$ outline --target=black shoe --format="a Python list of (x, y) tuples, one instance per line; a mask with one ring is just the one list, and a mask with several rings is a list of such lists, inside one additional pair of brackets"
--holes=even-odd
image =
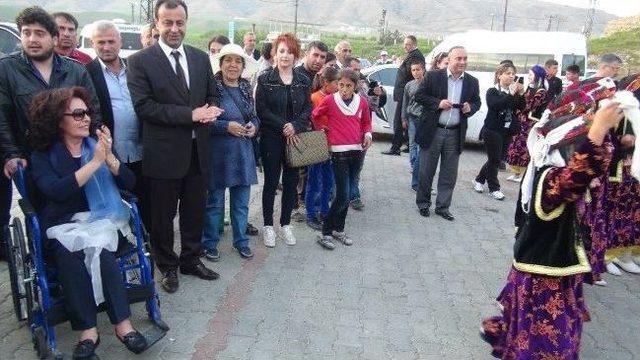
[(499, 166), (499, 170), (506, 170), (507, 167), (506, 162), (502, 161), (501, 162)]
[(307, 219), (307, 225), (314, 230), (319, 231), (321, 231), (323, 226), (322, 222), (317, 219)]
[(430, 212), (429, 208), (421, 208), (423, 209), (419, 209), (419, 211), (420, 215), (424, 217), (428, 217), (430, 216)]
[(246, 235), (252, 236), (256, 236), (259, 234), (259, 230), (254, 226), (250, 223), (247, 223)]
[(198, 277), (204, 280), (214, 280), (219, 278), (219, 274), (212, 270), (207, 268), (200, 260), (196, 260), (192, 265), (186, 266), (180, 266), (180, 272), (185, 275), (193, 275)]
[(134, 330), (125, 335), (121, 339), (116, 333), (116, 336), (125, 346), (128, 350), (136, 354), (139, 354), (145, 351), (148, 345), (146, 338), (139, 332)]
[(248, 259), (253, 257), (253, 254), (251, 250), (248, 246), (242, 246), (244, 247), (237, 248), (237, 249), (239, 253), (242, 258)]
[(400, 156), (401, 154), (400, 150), (392, 148), (387, 151), (382, 151), (381, 153), (385, 155), (387, 155)]
[(95, 351), (100, 343), (100, 339), (99, 336), (95, 342), (91, 339), (87, 339), (83, 340), (76, 344), (75, 348), (73, 352), (72, 359), (93, 359), (95, 356)]
[(435, 214), (438, 215), (447, 220), (452, 221), (454, 220), (454, 216), (447, 210), (435, 210)]
[(409, 150), (410, 152), (408, 145), (407, 147), (403, 147), (401, 150), (402, 153), (409, 153)]
[(176, 292), (179, 286), (179, 281), (177, 275), (177, 269), (170, 269), (163, 273), (161, 281), (161, 285), (167, 293), (172, 293)]

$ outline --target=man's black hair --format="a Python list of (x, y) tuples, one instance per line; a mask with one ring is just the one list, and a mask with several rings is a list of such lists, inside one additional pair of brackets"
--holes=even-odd
[(73, 23), (76, 30), (78, 29), (79, 24), (77, 20), (74, 16), (69, 13), (65, 12), (57, 12), (50, 15), (55, 19), (58, 18), (63, 18), (67, 21)]
[(15, 21), (19, 31), (21, 31), (24, 25), (38, 24), (42, 26), (45, 30), (49, 32), (52, 37), (57, 37), (59, 34), (58, 27), (54, 20), (52, 16), (43, 9), (37, 6), (32, 6), (24, 9), (16, 16)]
[(578, 65), (574, 64), (570, 65), (566, 68), (567, 73), (568, 72), (577, 73), (580, 73), (580, 67)]
[(182, 0), (158, 0), (155, 5), (154, 9), (154, 13), (155, 19), (158, 19), (159, 11), (160, 7), (164, 5), (166, 8), (171, 9), (178, 8), (176, 7), (181, 6), (184, 8), (187, 19), (188, 17), (188, 9), (186, 3)]
[(556, 66), (558, 65), (558, 62), (554, 59), (548, 59), (545, 63), (545, 67)]
[(307, 49), (310, 50), (313, 48), (315, 48), (323, 52), (328, 52), (328, 48), (326, 44), (320, 41), (316, 41), (318, 40), (314, 41), (313, 41), (308, 44)]

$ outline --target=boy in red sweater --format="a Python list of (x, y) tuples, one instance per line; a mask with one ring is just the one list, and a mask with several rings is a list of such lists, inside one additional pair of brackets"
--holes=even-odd
[[(328, 250), (335, 247), (333, 240), (337, 240), (348, 246), (352, 244), (352, 240), (344, 233), (345, 220), (349, 206), (350, 194), (350, 176), (358, 172), (363, 154), (363, 150), (369, 148), (372, 142), (370, 111), (366, 99), (356, 94), (355, 90), (359, 79), (357, 72), (345, 68), (340, 70), (338, 77), (338, 92), (324, 98), (321, 104), (313, 110), (312, 116), (315, 128), (325, 128), (331, 153), (336, 189), (336, 196), (331, 206), (326, 220), (323, 225), (322, 234), (317, 241)], [(326, 116), (326, 124), (321, 124), (321, 119)]]

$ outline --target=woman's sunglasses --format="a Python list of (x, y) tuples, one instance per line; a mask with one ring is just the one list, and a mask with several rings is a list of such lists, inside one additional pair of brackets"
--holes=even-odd
[(77, 108), (79, 109), (75, 109), (70, 113), (64, 113), (63, 115), (71, 116), (74, 120), (79, 122), (84, 120), (86, 116), (91, 117), (92, 113), (93, 113), (91, 109), (83, 109)]

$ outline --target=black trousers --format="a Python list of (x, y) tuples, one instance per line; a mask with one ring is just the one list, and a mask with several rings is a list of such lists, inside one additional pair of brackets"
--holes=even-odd
[(507, 136), (499, 132), (498, 132), (484, 128), (483, 131), (483, 140), (485, 149), (487, 153), (488, 159), (482, 167), (475, 180), (481, 184), (488, 183), (488, 187), (491, 192), (500, 190), (500, 185), (498, 179), (498, 173), (503, 154), (503, 150), (506, 142)]
[[(166, 179), (148, 178), (149, 186), (152, 250), (158, 267), (162, 272), (182, 266), (189, 266), (197, 262), (200, 253), (206, 201), (206, 189), (203, 176), (200, 170), (197, 149), (194, 142), (190, 166), (186, 175), (180, 179)], [(181, 252), (179, 257), (174, 251), (174, 232), (173, 221), (176, 215), (176, 210), (179, 205), (179, 221), (181, 245)]]
[[(63, 286), (64, 305), (73, 330), (78, 331), (85, 330), (96, 327), (97, 310), (90, 277), (84, 262), (84, 251), (70, 252), (55, 239), (49, 241), (47, 245), (48, 253), (48, 258), (52, 260), (57, 271), (58, 279)], [(107, 313), (111, 323), (115, 325), (130, 317), (130, 309), (120, 270), (113, 253), (103, 249), (100, 255), (100, 263), (103, 293), (107, 307)]]
[(144, 225), (148, 232), (151, 232), (151, 223), (149, 201), (149, 181), (147, 177), (142, 174), (142, 161), (138, 161), (136, 162), (128, 163), (124, 164), (136, 175), (136, 182), (133, 191), (138, 200), (138, 206), (141, 218)]
[(363, 151), (356, 151), (337, 152), (332, 154), (332, 164), (334, 173), (336, 196), (332, 203), (322, 230), (323, 235), (331, 235), (332, 231), (343, 232), (344, 229), (349, 206), (351, 192), (352, 192), (350, 179), (356, 174), (360, 172), (362, 164)]
[(279, 136), (265, 136), (263, 135), (260, 142), (260, 150), (264, 174), (264, 183), (262, 197), (262, 203), (263, 221), (265, 226), (273, 226), (273, 217), (275, 196), (281, 173), (282, 175), (282, 191), (280, 225), (289, 225), (291, 220), (291, 213), (297, 200), (297, 189), (299, 169), (290, 167), (286, 163), (285, 153), (286, 145), (285, 137)]
[(402, 106), (402, 101), (396, 103), (396, 107), (394, 115), (393, 124), (393, 130), (394, 132), (392, 142), (392, 150), (397, 150), (399, 151), (402, 146), (406, 141), (405, 131), (402, 126), (401, 112)]
[(12, 198), (12, 185), (11, 180), (5, 177), (4, 174), (0, 174), (0, 226), (2, 227), (0, 232), (0, 260), (4, 257), (1, 255), (5, 253), (5, 247), (4, 245), (7, 239), (4, 237), (8, 234), (6, 232), (10, 219), (10, 210)]

